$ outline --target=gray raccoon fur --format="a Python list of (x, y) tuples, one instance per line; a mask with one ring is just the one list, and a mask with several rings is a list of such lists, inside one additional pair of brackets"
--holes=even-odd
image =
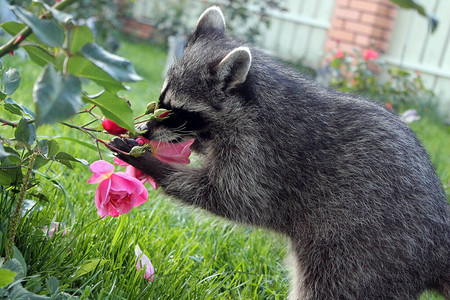
[[(214, 7), (204, 12), (188, 42), (183, 56), (169, 72), (160, 97), (160, 106), (174, 111), (171, 117), (161, 122), (149, 122), (146, 138), (175, 141), (195, 137), (194, 149), (205, 156), (202, 166), (195, 168), (164, 164), (148, 153), (136, 158), (118, 153), (119, 157), (155, 178), (167, 194), (183, 202), (236, 222), (261, 226), (285, 235), (291, 240), (291, 255), (294, 268), (291, 289), (291, 299), (416, 299), (425, 289), (435, 289), (450, 299), (450, 212), (442, 186), (424, 149), (412, 131), (394, 114), (377, 104), (357, 96), (339, 93), (322, 87), (262, 53), (226, 36), (224, 19), (219, 9)], [(135, 144), (134, 140), (115, 139), (111, 144), (127, 152)]]

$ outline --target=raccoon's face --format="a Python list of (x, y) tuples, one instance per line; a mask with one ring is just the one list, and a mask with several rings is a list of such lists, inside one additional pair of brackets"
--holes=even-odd
[(229, 104), (232, 99), (236, 98), (236, 91), (246, 80), (251, 64), (251, 54), (249, 49), (245, 47), (236, 47), (236, 43), (225, 36), (225, 22), (221, 12), (217, 7), (212, 7), (204, 12), (200, 18), (194, 31), (189, 40), (182, 57), (169, 71), (161, 91), (158, 107), (166, 109), (171, 111), (169, 118), (162, 120), (152, 120), (146, 124), (148, 131), (144, 135), (148, 139), (177, 142), (192, 138), (197, 139), (193, 146), (194, 150), (201, 151), (212, 138), (215, 125), (226, 117), (224, 106)]

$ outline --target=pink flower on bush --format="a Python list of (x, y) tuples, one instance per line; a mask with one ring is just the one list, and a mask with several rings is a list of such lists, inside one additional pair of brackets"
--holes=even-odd
[[(157, 158), (163, 162), (171, 164), (182, 164), (182, 165), (191, 163), (189, 157), (191, 153), (190, 147), (194, 141), (194, 139), (179, 143), (172, 143), (168, 142), (154, 141), (143, 138), (138, 138), (137, 140), (140, 145), (144, 143), (150, 145), (151, 150), (153, 155)], [(126, 166), (126, 170), (125, 173), (129, 175), (134, 177), (139, 180), (143, 183), (148, 182), (155, 190), (159, 187), (155, 180), (151, 177), (130, 165), (123, 161), (117, 158), (114, 158), (114, 164), (121, 166)]]
[(194, 139), (179, 143), (175, 143), (156, 141), (140, 138), (145, 143), (150, 145), (153, 155), (163, 162), (170, 164), (189, 164), (190, 162), (189, 157), (191, 153), (190, 147), (193, 143)]
[(138, 245), (135, 246), (135, 250), (136, 260), (135, 258), (136, 266), (137, 270), (139, 271), (143, 268), (145, 268), (144, 279), (147, 279), (152, 282), (154, 281), (154, 268), (151, 262), (148, 257), (144, 254), (143, 253)]
[(147, 201), (148, 193), (141, 181), (123, 172), (114, 173), (114, 166), (106, 161), (100, 160), (90, 164), (90, 170), (94, 173), (88, 181), (91, 184), (100, 183), (95, 194), (95, 203), (98, 210), (97, 212), (102, 218), (107, 216), (116, 217), (121, 214), (128, 213), (132, 208), (140, 205)]
[(334, 55), (334, 58), (344, 58), (345, 55), (343, 51), (339, 49), (338, 49)]
[(364, 51), (364, 59), (366, 60), (377, 59), (379, 55), (378, 52), (372, 49), (369, 49)]

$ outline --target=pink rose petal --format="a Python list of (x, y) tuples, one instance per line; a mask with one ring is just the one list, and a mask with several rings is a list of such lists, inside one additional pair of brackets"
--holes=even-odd
[(101, 160), (93, 162), (90, 166), (90, 170), (94, 173), (91, 177), (87, 182), (91, 184), (93, 184), (98, 183), (108, 178), (113, 174), (114, 170), (114, 166), (111, 164), (105, 161)]
[(154, 268), (151, 262), (147, 256), (141, 251), (138, 245), (135, 246), (135, 250), (136, 260), (135, 258), (136, 266), (137, 270), (139, 271), (143, 268), (145, 268), (144, 279), (147, 279), (152, 282), (154, 281)]

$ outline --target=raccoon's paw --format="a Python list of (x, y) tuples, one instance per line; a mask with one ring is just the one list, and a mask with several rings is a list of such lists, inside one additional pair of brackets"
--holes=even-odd
[(139, 146), (139, 145), (137, 141), (133, 139), (124, 139), (116, 137), (114, 140), (108, 143), (110, 150), (115, 151), (117, 149), (124, 152), (129, 153), (134, 146)]
[(145, 158), (146, 154), (152, 155), (149, 153), (145, 152), (137, 156), (132, 154), (133, 147), (140, 146), (138, 142), (133, 139), (129, 139), (115, 138), (114, 140), (108, 143), (108, 147), (111, 151), (115, 152), (115, 155), (120, 159), (133, 166), (139, 165), (140, 161)]

